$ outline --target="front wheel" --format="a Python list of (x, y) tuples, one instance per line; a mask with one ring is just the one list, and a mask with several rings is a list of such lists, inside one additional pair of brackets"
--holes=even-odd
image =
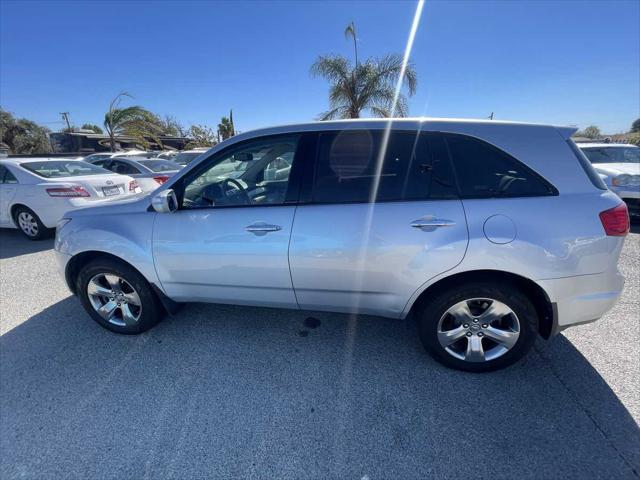
[(162, 318), (164, 311), (150, 285), (140, 273), (125, 263), (110, 259), (97, 259), (83, 267), (78, 276), (76, 290), (85, 309), (94, 320), (102, 326), (114, 332), (125, 334), (135, 334), (144, 332), (158, 323)]
[(451, 368), (473, 372), (482, 372), (495, 370), (509, 366), (524, 356), (532, 346), (537, 335), (538, 323), (536, 310), (525, 294), (510, 285), (494, 283), (474, 283), (453, 288), (437, 295), (425, 304), (419, 318), (419, 326), (420, 338), (425, 348), (437, 361)]

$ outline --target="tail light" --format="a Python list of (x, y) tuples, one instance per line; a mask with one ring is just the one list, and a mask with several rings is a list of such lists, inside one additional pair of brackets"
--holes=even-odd
[(81, 186), (73, 186), (71, 187), (65, 187), (47, 188), (46, 191), (50, 196), (55, 197), (90, 197), (90, 193)]
[(167, 181), (170, 177), (166, 175), (163, 175), (154, 177), (153, 178), (157, 183), (161, 185)]
[(604, 211), (599, 214), (600, 219), (607, 236), (624, 236), (628, 234), (630, 229), (630, 224), (627, 206), (624, 202), (615, 207)]
[(133, 180), (129, 182), (129, 192), (135, 192), (139, 187), (139, 186), (136, 180)]

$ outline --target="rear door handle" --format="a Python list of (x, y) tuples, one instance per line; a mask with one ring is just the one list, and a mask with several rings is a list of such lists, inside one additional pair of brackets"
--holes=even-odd
[(455, 222), (445, 219), (434, 218), (430, 219), (419, 219), (411, 222), (410, 226), (416, 228), (430, 228), (445, 227), (454, 226)]
[(270, 232), (274, 232), (282, 230), (282, 227), (277, 225), (269, 224), (262, 222), (257, 222), (251, 225), (250, 225), (245, 228), (246, 231), (254, 234), (260, 236), (265, 235)]

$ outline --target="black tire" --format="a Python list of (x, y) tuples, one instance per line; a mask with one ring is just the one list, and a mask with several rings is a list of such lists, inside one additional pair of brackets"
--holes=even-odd
[[(536, 339), (538, 331), (538, 319), (536, 311), (528, 297), (521, 291), (512, 285), (494, 282), (475, 282), (454, 287), (435, 295), (435, 297), (426, 301), (417, 315), (419, 335), (424, 347), (435, 360), (450, 368), (471, 372), (484, 372), (497, 370), (511, 365), (523, 357), (531, 348)], [(479, 298), (496, 300), (506, 305), (516, 316), (519, 323), (519, 336), (514, 345), (506, 352), (496, 358), (479, 362), (473, 362), (458, 358), (446, 350), (440, 343), (438, 336), (438, 324), (448, 310), (455, 305), (466, 300)], [(494, 341), (487, 337), (485, 332), (484, 337), (479, 339), (483, 348), (499, 346)], [(469, 340), (463, 336), (456, 344), (452, 344), (451, 348), (463, 350)], [(464, 335), (479, 335), (476, 333), (468, 332)], [(471, 302), (472, 307), (482, 302)], [(513, 320), (511, 316), (507, 316), (506, 321)], [(449, 322), (457, 320), (448, 317)]]
[[(16, 226), (23, 235), (31, 240), (40, 240), (51, 237), (54, 231), (54, 229), (47, 228), (40, 219), (37, 214), (27, 207), (23, 206), (20, 206), (15, 209), (13, 217)], [(29, 229), (25, 229), (21, 223), (20, 220), (22, 214), (31, 218), (35, 221), (35, 235), (33, 228)]]
[[(163, 318), (165, 311), (155, 293), (145, 278), (132, 267), (123, 262), (107, 258), (101, 258), (90, 262), (81, 268), (77, 277), (76, 291), (84, 308), (95, 321), (106, 329), (122, 334), (138, 334), (148, 330), (154, 326)], [(88, 283), (96, 277), (104, 274), (117, 276), (125, 281), (120, 283), (122, 292), (130, 291), (131, 286), (137, 294), (141, 304), (141, 309), (138, 313), (140, 317), (132, 324), (122, 325), (114, 323), (124, 316), (124, 312), (119, 306), (114, 313), (114, 318), (110, 321), (101, 316), (94, 307), (87, 291)], [(109, 299), (105, 297), (103, 301), (106, 303)]]

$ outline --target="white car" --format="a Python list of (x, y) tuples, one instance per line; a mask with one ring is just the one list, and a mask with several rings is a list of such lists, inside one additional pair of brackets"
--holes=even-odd
[(143, 158), (151, 158), (155, 157), (155, 153), (138, 150), (133, 149), (133, 150), (122, 151), (116, 152), (100, 152), (88, 155), (82, 159), (84, 160), (93, 163), (98, 160), (102, 159), (106, 159), (125, 156), (135, 157), (139, 156)]
[(640, 219), (640, 147), (629, 144), (591, 143), (583, 143), (578, 145), (607, 185), (609, 189), (618, 195), (627, 205), (630, 217), (634, 219)]
[(120, 156), (111, 158), (95, 160), (89, 162), (95, 165), (99, 166), (116, 173), (126, 175), (133, 177), (144, 192), (150, 192), (155, 190), (172, 176), (180, 170), (181, 166), (172, 161), (153, 158), (127, 157)]
[(209, 148), (199, 147), (200, 148), (195, 148), (191, 150), (185, 150), (178, 153), (172, 160), (173, 161), (181, 165), (181, 166), (185, 166), (209, 150)]
[(66, 212), (76, 209), (100, 204), (115, 198), (122, 198), (135, 195), (142, 191), (135, 180), (128, 176), (116, 174), (81, 160), (38, 158), (0, 158), (0, 228), (19, 228), (24, 235), (33, 240), (44, 238), (49, 234)]

